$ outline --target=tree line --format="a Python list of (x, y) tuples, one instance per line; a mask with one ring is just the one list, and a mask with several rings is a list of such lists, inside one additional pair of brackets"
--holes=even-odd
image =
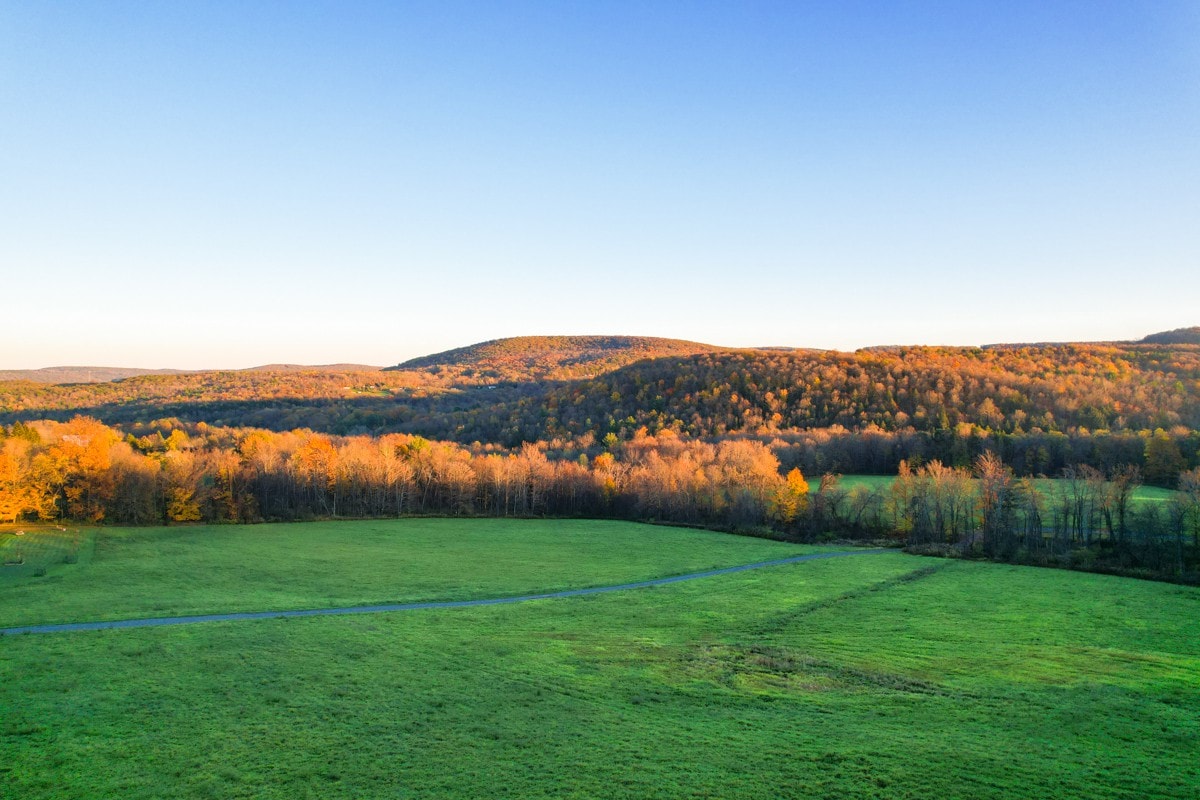
[(0, 522), (32, 520), (138, 525), (395, 516), (408, 514), (603, 517), (705, 525), (800, 540), (828, 538), (888, 539), (929, 552), (981, 555), (995, 559), (1118, 571), (1143, 576), (1195, 581), (1200, 570), (1200, 469), (1183, 470), (1173, 499), (1159, 504), (1134, 503), (1134, 491), (1143, 480), (1140, 467), (1121, 464), (1106, 471), (1087, 464), (1069, 466), (1048, 490), (1016, 474), (995, 451), (983, 451), (966, 466), (900, 461), (895, 482), (885, 489), (843, 488), (836, 474), (827, 472), (811, 487), (801, 468), (782, 463), (770, 446), (754, 439), (728, 438), (713, 442), (647, 429), (585, 449), (553, 449), (550, 443), (526, 443), (517, 448), (459, 444), (399, 433), (378, 436), (333, 436), (305, 429), (280, 432), (161, 421), (119, 430), (85, 416), (62, 422), (43, 420), (0, 428)]

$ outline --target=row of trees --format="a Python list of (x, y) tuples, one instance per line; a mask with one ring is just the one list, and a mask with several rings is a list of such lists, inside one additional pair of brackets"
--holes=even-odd
[(789, 484), (779, 473), (779, 462), (766, 446), (753, 441), (686, 442), (673, 435), (639, 436), (610, 451), (568, 459), (548, 457), (545, 448), (529, 443), (514, 451), (467, 447), (405, 434), (376, 437), (334, 437), (306, 430), (283, 432), (214, 428), (204, 425), (125, 435), (93, 419), (78, 417), (68, 422), (41, 421), (11, 427), (0, 443), (0, 522), (26, 518), (141, 524), (200, 521), (223, 522), (438, 513), (507, 516), (558, 515), (610, 515), (747, 525), (766, 524), (777, 516), (778, 496)]
[(890, 524), (913, 544), (977, 544), (990, 558), (1011, 559), (1022, 549), (1034, 554), (1049, 552), (1061, 553), (1102, 543), (1109, 549), (1144, 548), (1168, 532), (1179, 556), (1185, 537), (1190, 535), (1190, 547), (1200, 547), (1200, 469), (1184, 473), (1177, 496), (1160, 507), (1134, 502), (1142, 478), (1137, 467), (1120, 467), (1107, 474), (1086, 464), (1069, 468), (1048, 488), (1040, 488), (1034, 479), (1017, 477), (992, 453), (979, 456), (972, 470), (947, 467), (936, 461), (912, 471), (905, 463), (889, 492)]
[(63, 423), (47, 421), (11, 426), (0, 441), (0, 522), (30, 519), (143, 524), (277, 520), (429, 514), (512, 516), (553, 515), (649, 519), (757, 530), (795, 538), (826, 536), (889, 538), (919, 547), (981, 553), (991, 558), (1052, 563), (1082, 559), (1088, 565), (1177, 578), (1196, 574), (1200, 557), (1200, 469), (1185, 471), (1173, 500), (1153, 505), (1133, 502), (1142, 477), (1139, 467), (1119, 464), (1106, 471), (1087, 465), (1071, 466), (1050, 486), (1016, 476), (995, 451), (984, 451), (968, 467), (900, 461), (896, 480), (885, 488), (844, 490), (834, 474), (826, 474), (813, 492), (798, 467), (784, 467), (769, 447), (754, 439), (727, 439), (714, 443), (640, 430), (630, 440), (609, 440), (601, 451), (565, 457), (530, 443), (513, 450), (439, 442), (409, 435), (334, 437), (306, 430), (284, 432), (161, 424), (123, 433), (85, 416)]
[(837, 427), (763, 438), (787, 467), (795, 466), (810, 474), (836, 473), (897, 474), (902, 461), (913, 465), (938, 461), (951, 467), (970, 468), (983, 453), (994, 452), (1019, 476), (1056, 475), (1079, 464), (1088, 464), (1103, 472), (1137, 466), (1148, 484), (1169, 488), (1176, 486), (1181, 472), (1200, 466), (1200, 432), (1181, 427), (1136, 432), (991, 434), (966, 424), (954, 430), (933, 433), (917, 431), (887, 431), (875, 428), (858, 431)]

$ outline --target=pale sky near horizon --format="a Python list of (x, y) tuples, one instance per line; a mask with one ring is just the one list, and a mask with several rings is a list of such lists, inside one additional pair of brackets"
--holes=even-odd
[(419, 355), (509, 335), (599, 333), (665, 336), (733, 346), (778, 345), (849, 349), (873, 344), (1122, 339), (1200, 323), (1200, 2), (476, 2), (0, 2), (0, 370), (71, 364), (230, 369), (271, 362), (392, 364)]

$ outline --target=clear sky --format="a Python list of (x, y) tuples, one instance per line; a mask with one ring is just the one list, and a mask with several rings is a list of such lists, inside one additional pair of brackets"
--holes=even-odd
[(587, 333), (655, 335), (729, 345), (786, 345), (849, 349), (872, 344), (1114, 339), (1200, 323), (1200, 2), (1009, 2), (448, 2), (0, 2), (0, 369), (76, 364), (193, 368), (249, 366), (268, 362), (392, 364), (413, 356), (507, 335)]

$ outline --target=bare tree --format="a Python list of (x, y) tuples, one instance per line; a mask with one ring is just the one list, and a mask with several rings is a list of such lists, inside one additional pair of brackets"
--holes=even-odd
[(1015, 481), (1012, 472), (995, 453), (989, 451), (982, 454), (975, 461), (975, 474), (979, 481), (979, 508), (985, 553), (994, 557), (1006, 557), (1011, 555), (1013, 532), (1015, 528), (1015, 510), (1018, 498)]

